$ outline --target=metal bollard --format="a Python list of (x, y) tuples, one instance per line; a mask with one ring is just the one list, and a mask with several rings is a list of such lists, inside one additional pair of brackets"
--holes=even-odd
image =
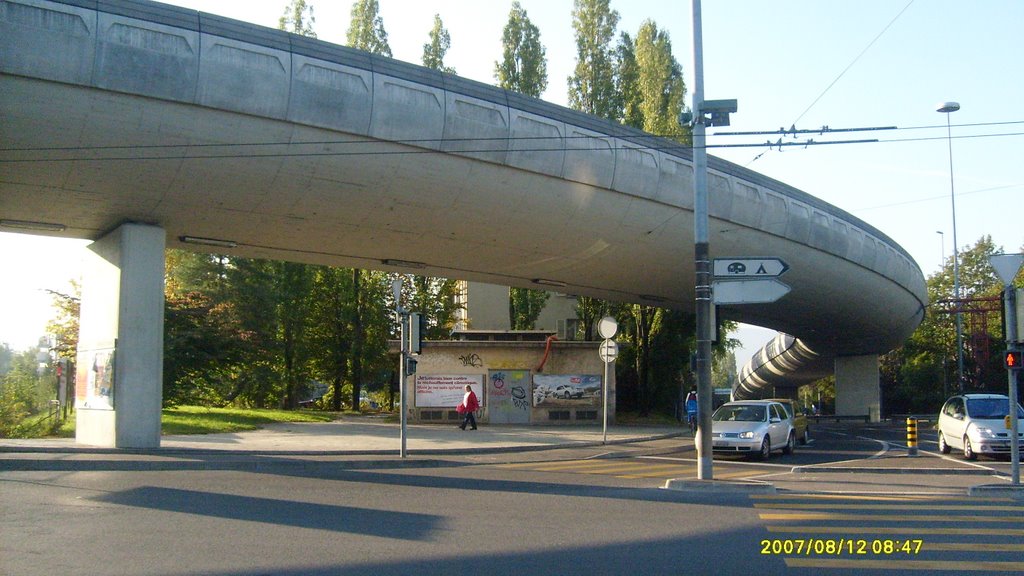
[(907, 438), (908, 456), (914, 457), (918, 456), (918, 442), (917, 419), (909, 416), (906, 421), (907, 431)]

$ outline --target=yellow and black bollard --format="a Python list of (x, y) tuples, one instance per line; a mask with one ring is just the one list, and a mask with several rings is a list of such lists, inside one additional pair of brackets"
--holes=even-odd
[(914, 457), (918, 456), (918, 442), (917, 419), (909, 416), (906, 421), (907, 431), (907, 438), (908, 456)]

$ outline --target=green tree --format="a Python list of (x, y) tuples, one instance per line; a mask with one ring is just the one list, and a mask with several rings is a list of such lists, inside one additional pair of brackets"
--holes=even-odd
[[(958, 386), (956, 375), (957, 365), (955, 326), (955, 303), (953, 287), (953, 264), (951, 256), (940, 270), (928, 277), (926, 281), (930, 304), (920, 325), (902, 346), (883, 356), (880, 360), (883, 406), (886, 413), (911, 413), (936, 411), (948, 395), (958, 391), (1002, 391), (1005, 386), (1005, 372), (995, 351), (1003, 349), (1005, 341), (998, 312), (993, 313), (985, 323), (972, 322), (970, 313), (963, 313), (964, 357), (964, 382)], [(988, 262), (989, 256), (1002, 252), (1002, 248), (995, 246), (989, 236), (983, 236), (975, 245), (960, 252), (961, 298), (975, 300), (964, 309), (987, 307), (999, 309), (998, 297), (1002, 286)], [(1018, 286), (1024, 285), (1024, 273), (1015, 280)]]
[(383, 21), (379, 14), (379, 4), (377, 0), (358, 0), (352, 5), (350, 26), (347, 32), (347, 45), (351, 47), (366, 51), (374, 54), (391, 57), (392, 53), (387, 38), (387, 34), (384, 28)]
[(47, 324), (47, 332), (54, 336), (54, 343), (51, 351), (55, 353), (57, 357), (70, 359), (73, 363), (76, 359), (79, 334), (79, 324), (81, 293), (81, 289), (77, 281), (70, 281), (69, 292), (61, 292), (49, 290), (52, 296), (52, 306), (56, 314)]
[[(654, 21), (646, 20), (641, 26), (632, 49), (620, 49), (620, 62), (619, 85), (623, 95), (624, 113), (627, 123), (653, 134), (662, 135), (682, 141), (688, 141), (688, 136), (680, 125), (678, 119), (683, 109), (686, 90), (681, 67), (672, 54), (672, 48), (668, 33), (658, 29)], [(624, 35), (623, 46), (629, 41), (629, 37)]]
[(547, 87), (547, 70), (546, 51), (540, 40), (540, 32), (528, 17), (525, 11), (517, 0), (512, 5), (508, 21), (503, 30), (503, 57), (501, 62), (495, 62), (495, 79), (500, 87), (533, 97), (539, 98)]
[(546, 291), (523, 288), (510, 288), (509, 307), (510, 325), (513, 330), (535, 330), (536, 322), (546, 303), (550, 297), (550, 293)]
[(276, 285), (278, 329), (277, 340), (280, 348), (284, 386), (284, 406), (289, 409), (297, 409), (299, 400), (310, 380), (310, 345), (308, 331), (310, 320), (311, 296), (314, 273), (313, 267), (305, 264), (289, 262), (274, 262)]
[(51, 368), (40, 369), (39, 361), (41, 350), (37, 346), (15, 355), (11, 358), (10, 368), (6, 374), (0, 376), (0, 437), (21, 437), (27, 435), (25, 420), (31, 416), (38, 413), (48, 400), (56, 397), (55, 377)]
[(353, 352), (351, 323), (353, 314), (352, 285), (353, 276), (349, 270), (327, 267), (319, 267), (316, 272), (313, 288), (313, 330), (314, 350), (313, 361), (317, 375), (330, 384), (330, 396), (332, 410), (341, 411), (345, 384), (348, 377), (349, 360)]
[(164, 331), (163, 402), (166, 407), (180, 404), (223, 405), (231, 394), (232, 376), (241, 364), (239, 356), (241, 349), (237, 344), (237, 332), (229, 303), (218, 303), (202, 292), (193, 291), (184, 293), (168, 292), (165, 297)]
[(0, 377), (6, 374), (10, 371), (12, 362), (15, 354), (10, 345), (4, 342), (5, 343), (0, 343)]
[(429, 42), (423, 45), (422, 65), (428, 68), (448, 73), (455, 74), (455, 68), (444, 66), (444, 58), (451, 45), (449, 32), (444, 26), (439, 14), (435, 14), (433, 26), (429, 34)]
[(574, 0), (572, 16), (577, 49), (577, 59), (574, 74), (568, 78), (569, 85), (568, 98), (570, 107), (603, 118), (617, 120), (620, 116), (620, 99), (616, 89), (615, 70), (615, 54), (611, 45), (619, 19), (619, 13), (610, 9), (608, 0)]
[(293, 0), (285, 7), (283, 15), (279, 18), (278, 29), (290, 32), (303, 36), (314, 38), (318, 37), (313, 28), (315, 23), (315, 19), (313, 7), (307, 4), (306, 0)]
[(615, 51), (616, 74), (615, 78), (617, 93), (622, 109), (622, 123), (637, 128), (644, 128), (644, 119), (641, 107), (637, 104), (642, 100), (639, 65), (637, 59), (634, 41), (628, 33), (623, 32)]

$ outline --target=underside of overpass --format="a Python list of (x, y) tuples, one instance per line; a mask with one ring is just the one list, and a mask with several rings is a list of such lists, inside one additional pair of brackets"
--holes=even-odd
[[(214, 251), (234, 255), (424, 274), (522, 287), (549, 288), (580, 295), (681, 309), (694, 308), (693, 171), (689, 150), (650, 135), (554, 105), (436, 71), (277, 31), (147, 1), (11, 0), (0, 4), (0, 227), (33, 225), (41, 233), (94, 240), (136, 238), (127, 230), (144, 230), (146, 254), (161, 246)], [(803, 383), (834, 358), (874, 356), (898, 345), (919, 324), (926, 301), (923, 274), (906, 252), (874, 227), (806, 193), (733, 164), (712, 158), (709, 167), (711, 257), (778, 256), (791, 265), (783, 279), (793, 290), (777, 303), (720, 307), (719, 316), (791, 333), (814, 354), (814, 362), (762, 364), (782, 386)]]

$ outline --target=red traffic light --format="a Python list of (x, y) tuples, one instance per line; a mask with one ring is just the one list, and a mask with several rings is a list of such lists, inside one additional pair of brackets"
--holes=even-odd
[(1022, 362), (1024, 362), (1021, 351), (1009, 350), (1004, 353), (1004, 366), (1008, 369), (1018, 369), (1022, 368)]

